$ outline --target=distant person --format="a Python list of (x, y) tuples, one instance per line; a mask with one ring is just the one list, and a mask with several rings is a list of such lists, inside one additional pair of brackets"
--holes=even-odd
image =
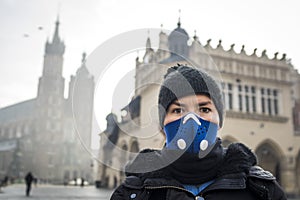
[(69, 179), (65, 178), (63, 183), (65, 187), (66, 186), (68, 185), (68, 180)]
[(30, 196), (31, 186), (34, 179), (34, 177), (31, 172), (28, 172), (26, 176), (25, 175), (26, 190), (26, 196)]
[(84, 187), (84, 183), (85, 179), (83, 178), (81, 178), (81, 187)]
[(6, 186), (7, 186), (8, 182), (8, 176), (5, 176), (3, 180), (3, 184), (1, 185)]
[(0, 180), (0, 194), (2, 192), (1, 189), (3, 187), (7, 186), (8, 182), (8, 176), (5, 176), (3, 180)]
[(77, 178), (74, 178), (74, 185), (77, 186)]

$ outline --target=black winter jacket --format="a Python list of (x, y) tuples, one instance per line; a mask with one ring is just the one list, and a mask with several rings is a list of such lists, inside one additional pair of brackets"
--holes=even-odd
[[(223, 151), (224, 155), (223, 161), (220, 167), (222, 172), (215, 177), (215, 181), (196, 196), (184, 188), (180, 182), (176, 180), (176, 176), (171, 176), (166, 169), (147, 173), (139, 174), (128, 173), (126, 179), (114, 192), (111, 197), (111, 200), (191, 200), (195, 199), (216, 200), (285, 200), (286, 198), (285, 194), (277, 182), (272, 174), (253, 164), (256, 164), (256, 158), (254, 155), (248, 148), (241, 144), (231, 144), (228, 149)], [(249, 162), (248, 169), (244, 168), (241, 170), (244, 161)], [(137, 157), (133, 163), (141, 161)]]

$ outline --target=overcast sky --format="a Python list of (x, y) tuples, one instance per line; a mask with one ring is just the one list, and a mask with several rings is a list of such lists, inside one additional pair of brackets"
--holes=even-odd
[[(265, 49), (271, 59), (275, 52), (279, 52), (279, 58), (284, 52), (294, 65), (300, 72), (300, 55), (299, 51), (300, 39), (300, 11), (299, 0), (266, 0), (262, 1), (256, 0), (247, 0), (243, 1), (237, 0), (194, 0), (167, 0), (163, 1), (159, 0), (144, 1), (138, 0), (42, 0), (0, 0), (0, 53), (1, 57), (0, 74), (0, 108), (12, 104), (36, 97), (38, 80), (42, 73), (44, 49), (46, 40), (52, 38), (57, 17), (59, 14), (60, 26), (60, 34), (66, 45), (63, 74), (67, 85), (71, 74), (74, 74), (81, 63), (81, 56), (84, 51), (89, 55), (98, 46), (112, 37), (121, 33), (141, 28), (149, 29), (154, 28), (160, 28), (162, 23), (164, 29), (173, 30), (176, 26), (179, 15), (179, 8), (182, 27), (186, 30), (190, 37), (193, 37), (195, 29), (201, 43), (205, 44), (208, 39), (212, 39), (212, 46), (216, 46), (221, 38), (224, 49), (229, 49), (231, 44), (235, 43), (235, 49), (238, 53), (244, 44), (247, 53), (252, 54), (254, 48), (258, 49), (256, 53), (260, 54)], [(110, 110), (108, 102), (107, 110), (102, 113), (107, 114)]]

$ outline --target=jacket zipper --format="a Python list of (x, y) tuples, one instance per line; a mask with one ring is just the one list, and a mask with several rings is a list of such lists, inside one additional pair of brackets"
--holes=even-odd
[(202, 193), (201, 192), (199, 197), (199, 195), (195, 196), (194, 194), (187, 190), (183, 188), (175, 186), (146, 186), (145, 189), (151, 189), (149, 190), (154, 189), (163, 189), (168, 188), (177, 189), (188, 193), (194, 196), (195, 198), (195, 200), (198, 200), (200, 196), (201, 197), (202, 197)]

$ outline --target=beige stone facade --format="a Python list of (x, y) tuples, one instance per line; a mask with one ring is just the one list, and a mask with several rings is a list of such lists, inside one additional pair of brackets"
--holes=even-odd
[[(300, 76), (287, 58), (285, 54), (279, 57), (277, 52), (271, 59), (264, 50), (259, 57), (255, 48), (253, 55), (247, 55), (243, 47), (238, 53), (234, 48), (233, 44), (229, 50), (224, 50), (221, 40), (216, 48), (212, 48), (209, 39), (203, 48), (196, 35), (192, 40), (179, 24), (177, 28), (168, 35), (162, 31), (158, 36), (160, 40), (159, 50), (152, 49), (150, 38), (146, 42), (146, 53), (141, 61), (137, 59), (135, 83), (136, 91), (134, 100), (124, 110), (128, 111), (127, 116), (123, 116), (122, 122), (115, 124), (118, 128), (118, 138), (114, 142), (115, 146), (110, 151), (110, 155), (105, 164), (99, 166), (98, 177), (106, 187), (114, 187), (124, 179), (124, 173), (120, 171), (128, 159), (135, 155), (130, 152), (136, 152), (145, 148), (161, 148), (165, 142), (159, 127), (157, 119), (157, 98), (160, 85), (167, 68), (174, 65), (187, 63), (186, 59), (192, 61), (193, 65), (204, 68), (208, 72), (216, 75), (222, 83), (226, 109), (225, 123), (218, 136), (221, 137), (225, 146), (233, 142), (241, 142), (246, 144), (257, 154), (259, 165), (272, 172), (288, 194), (300, 194), (300, 137), (299, 133), (300, 115), (299, 103), (300, 97)], [(105, 131), (101, 136), (101, 148), (105, 145), (111, 132)], [(172, 58), (174, 52), (183, 56), (187, 51), (187, 59)], [(100, 160), (106, 154), (105, 150), (100, 149)], [(186, 37), (189, 39), (190, 45), (188, 45)], [(176, 40), (171, 39), (176, 36)], [(177, 50), (171, 48), (175, 46)], [(180, 33), (175, 36), (176, 32)], [(211, 61), (207, 54), (211, 57)]]

